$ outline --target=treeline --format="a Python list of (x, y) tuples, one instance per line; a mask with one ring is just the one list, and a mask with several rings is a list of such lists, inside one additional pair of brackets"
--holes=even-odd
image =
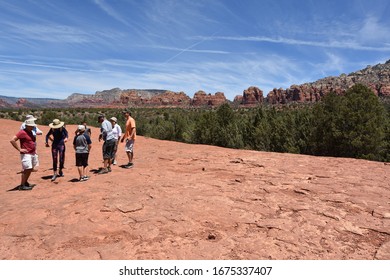
[[(278, 152), (283, 152), (327, 156), (359, 158), (380, 161), (390, 161), (390, 106), (385, 102), (381, 102), (370, 89), (362, 85), (355, 85), (344, 95), (329, 94), (323, 98), (322, 102), (310, 105), (292, 105), (283, 107), (267, 106), (261, 106), (254, 108), (232, 108), (229, 104), (225, 104), (215, 109), (174, 109), (130, 108), (131, 112), (137, 123), (137, 134), (145, 136), (165, 140), (169, 140), (195, 144), (206, 144), (231, 148)], [(97, 126), (97, 116), (102, 112), (108, 117), (116, 116), (120, 125), (124, 130), (124, 120), (120, 110), (116, 109), (70, 109), (66, 111), (40, 110), (35, 112), (39, 118), (38, 123), (47, 125), (55, 118), (59, 118), (67, 123), (79, 123), (86, 120), (89, 125)], [(13, 118), (19, 120), (22, 112), (18, 112)]]

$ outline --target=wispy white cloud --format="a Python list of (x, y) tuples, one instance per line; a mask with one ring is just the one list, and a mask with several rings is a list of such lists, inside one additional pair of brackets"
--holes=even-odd
[[(175, 91), (184, 91), (190, 96), (198, 90), (214, 93), (221, 90), (231, 101), (235, 95), (241, 95), (242, 91), (250, 86), (259, 86), (266, 94), (274, 87), (284, 87), (289, 86), (295, 75), (301, 75), (301, 66), (295, 64), (286, 58), (273, 56), (266, 58), (232, 60), (227, 62), (217, 61), (209, 61), (199, 62), (195, 64), (191, 62), (175, 61), (165, 64), (150, 62), (130, 60), (100, 60), (96, 61), (82, 60), (71, 60), (72, 65), (80, 65), (80, 68), (65, 67), (50, 64), (50, 62), (41, 63), (31, 62), (7, 61), (3, 58), (0, 62), (16, 66), (22, 64), (23, 68), (17, 67), (0, 72), (0, 78), (12, 76), (14, 80), (6, 82), (19, 90), (13, 90), (16, 96), (40, 88), (42, 92), (37, 96), (44, 97), (51, 97), (58, 96), (65, 98), (73, 92), (92, 93), (98, 90), (119, 87), (123, 89), (132, 88), (146, 88), (167, 89)], [(0, 89), (0, 94), (9, 94), (10, 87)]]
[(195, 44), (185, 49), (181, 48), (165, 46), (154, 45), (152, 46), (148, 46), (146, 47), (152, 48), (166, 50), (182, 52), (204, 53), (213, 54), (229, 54), (232, 52), (219, 50), (201, 49), (194, 49), (192, 48), (199, 44)]
[(96, 5), (110, 16), (116, 20), (122, 23), (127, 26), (131, 26), (123, 16), (119, 13), (107, 3), (103, 0), (94, 0), (94, 2)]
[(198, 36), (197, 38), (205, 40), (214, 40), (238, 41), (259, 42), (264, 42), (289, 45), (306, 46), (326, 48), (332, 48), (349, 49), (356, 50), (379, 51), (386, 52), (390, 51), (390, 49), (387, 45), (383, 44), (383, 46), (372, 46), (362, 45), (355, 41), (331, 41), (323, 42), (319, 41), (301, 40), (284, 37), (279, 36), (279, 37), (253, 36), (212, 36), (208, 37)]
[(24, 23), (2, 22), (13, 30), (13, 32), (7, 36), (13, 39), (19, 39), (23, 41), (42, 41), (52, 43), (59, 43), (63, 42), (70, 43), (83, 43), (90, 42), (90, 36), (85, 32), (76, 28), (64, 25), (52, 24), (53, 25), (45, 24), (30, 24)]
[(385, 45), (389, 45), (390, 41), (390, 26), (380, 24), (379, 20), (376, 16), (369, 15), (364, 21), (362, 26), (358, 33), (357, 34), (359, 41), (370, 44), (375, 43), (382, 42), (380, 43), (385, 43)]

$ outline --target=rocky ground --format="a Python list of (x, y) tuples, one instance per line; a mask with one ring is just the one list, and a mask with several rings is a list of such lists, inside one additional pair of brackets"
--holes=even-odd
[[(18, 130), (20, 123), (2, 119), (0, 135), (1, 150), (0, 157), (0, 259), (93, 259), (308, 259), (385, 259), (390, 260), (390, 164), (353, 159), (320, 157), (227, 149), (203, 145), (191, 145), (138, 137), (135, 148), (135, 168), (126, 170), (116, 165), (110, 174), (98, 175), (94, 173), (102, 165), (101, 144), (97, 141), (98, 129), (94, 127), (92, 133), (93, 147), (90, 158), (91, 180), (77, 183), (78, 176), (71, 144), (67, 145), (65, 177), (50, 182), (52, 173), (50, 148), (44, 147), (44, 136), (38, 136), (39, 170), (31, 175), (30, 182), (38, 185), (31, 191), (14, 191), (20, 180), (20, 162), (18, 153), (8, 142)], [(119, 165), (127, 163), (122, 145), (118, 154)], [(73, 134), (76, 126), (68, 125), (68, 130)], [(40, 126), (45, 134), (49, 127)]]

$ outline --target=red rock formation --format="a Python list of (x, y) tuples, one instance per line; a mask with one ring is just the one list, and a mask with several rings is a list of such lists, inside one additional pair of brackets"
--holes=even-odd
[(0, 108), (12, 108), (13, 106), (9, 103), (5, 101), (2, 99), (0, 99)]
[(130, 106), (128, 105), (135, 106), (154, 106), (158, 107), (160, 106), (181, 107), (185, 107), (190, 105), (190, 98), (183, 92), (164, 91), (160, 92), (145, 91), (143, 92), (136, 90), (131, 90), (121, 94), (119, 103), (125, 105)]
[(257, 105), (262, 104), (264, 99), (263, 95), (263, 91), (256, 87), (252, 86), (245, 90), (244, 90), (243, 94), (242, 105)]
[(289, 88), (285, 90), (281, 89), (270, 91), (267, 96), (267, 101), (272, 104), (283, 104), (289, 102), (314, 102), (319, 101), (321, 97), (332, 92), (341, 95), (345, 93), (350, 88), (356, 84), (362, 84), (368, 86), (378, 96), (390, 96), (390, 61), (388, 61), (384, 64), (378, 64), (374, 66), (368, 66), (364, 69), (348, 74), (350, 75), (342, 74), (337, 77), (327, 77), (312, 83), (308, 83), (300, 85), (293, 85)]
[(215, 93), (215, 95), (209, 94), (204, 93), (206, 92), (199, 90), (201, 91), (199, 91), (195, 93), (191, 103), (192, 106), (197, 106), (195, 107), (202, 106), (206, 106), (217, 107), (221, 105), (222, 104), (227, 102), (227, 100), (225, 97), (224, 93), (220, 92)]
[(183, 92), (177, 92), (167, 91), (164, 93), (153, 96), (150, 100), (148, 104), (158, 106), (160, 105), (165, 106), (182, 107), (182, 106), (186, 107), (190, 105), (191, 99)]
[(236, 95), (234, 98), (233, 103), (235, 104), (239, 104), (237, 105), (242, 104), (243, 98), (243, 96), (241, 95)]

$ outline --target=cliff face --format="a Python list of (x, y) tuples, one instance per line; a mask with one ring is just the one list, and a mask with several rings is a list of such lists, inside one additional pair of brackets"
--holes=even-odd
[(359, 83), (370, 87), (377, 96), (386, 97), (390, 97), (390, 59), (384, 64), (378, 64), (374, 66), (368, 66), (362, 70), (348, 74), (349, 75), (343, 74), (337, 77), (327, 77), (312, 83), (307, 83), (300, 85), (293, 85), (289, 88), (284, 90), (282, 89), (274, 89), (267, 94), (267, 102), (274, 104), (284, 104), (290, 102), (314, 102), (319, 101), (321, 97), (331, 92), (334, 92), (338, 94), (343, 94), (354, 85)]

